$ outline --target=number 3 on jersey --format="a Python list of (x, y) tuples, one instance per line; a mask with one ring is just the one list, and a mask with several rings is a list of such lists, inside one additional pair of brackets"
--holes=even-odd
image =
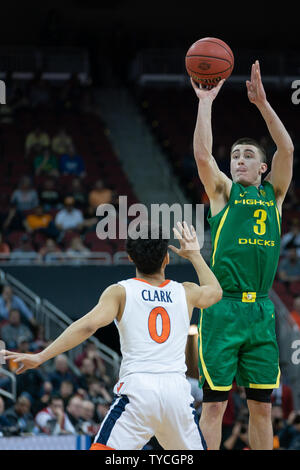
[(256, 224), (258, 225), (254, 225), (254, 232), (258, 235), (264, 235), (266, 231), (266, 226), (265, 222), (267, 218), (267, 212), (263, 209), (259, 209), (254, 212), (254, 217), (258, 219), (256, 219)]
[[(150, 311), (148, 322), (148, 326), (149, 332), (151, 339), (158, 343), (164, 343), (168, 338), (170, 334), (171, 325), (170, 324), (170, 318), (165, 308), (161, 307), (156, 307)], [(160, 336), (157, 331), (157, 317), (161, 316), (162, 328)]]

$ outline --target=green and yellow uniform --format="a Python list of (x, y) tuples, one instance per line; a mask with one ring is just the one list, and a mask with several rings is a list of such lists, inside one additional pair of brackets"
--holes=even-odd
[(223, 291), (223, 297), (221, 301), (210, 307), (201, 311), (199, 322), (199, 382), (202, 387), (206, 379), (212, 390), (230, 390), (235, 377), (237, 385), (253, 388), (278, 388), (280, 375), (278, 349), (275, 332), (275, 317), (274, 306), (268, 295), (276, 273), (280, 251), (281, 218), (277, 208), (273, 185), (264, 181), (259, 188), (252, 186), (247, 187), (233, 182), (228, 203), (216, 216), (208, 216), (212, 237), (212, 245), (211, 268), (221, 284)]

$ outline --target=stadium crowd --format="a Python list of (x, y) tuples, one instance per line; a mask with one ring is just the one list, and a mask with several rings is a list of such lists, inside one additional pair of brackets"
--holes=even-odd
[[(38, 369), (29, 370), (23, 375), (16, 375), (16, 402), (0, 393), (0, 436), (9, 436), (31, 434), (78, 434), (95, 435), (112, 401), (112, 384), (104, 362), (93, 342), (87, 341), (81, 354), (78, 354), (74, 361), (76, 374), (70, 364), (68, 357), (63, 354), (50, 361)], [(4, 285), (0, 299), (1, 308), (0, 315), (0, 336), (8, 349), (20, 352), (38, 352), (44, 349), (51, 341), (45, 339), (44, 329), (42, 325), (37, 324), (31, 311), (21, 298), (14, 294), (10, 286)], [(11, 392), (11, 381), (0, 368), (0, 389)], [(18, 366), (10, 359), (3, 367), (10, 372), (16, 372)]]

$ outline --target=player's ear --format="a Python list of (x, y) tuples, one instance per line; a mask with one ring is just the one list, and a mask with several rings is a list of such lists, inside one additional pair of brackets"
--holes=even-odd
[(261, 162), (261, 166), (260, 173), (262, 174), (266, 173), (267, 169), (268, 171), (268, 167), (267, 163), (263, 162), (262, 164)]
[(130, 256), (129, 254), (128, 257), (129, 261), (133, 263), (133, 261), (131, 257)]
[(170, 259), (169, 252), (167, 252), (165, 256), (163, 261), (163, 265), (164, 267), (170, 263)]

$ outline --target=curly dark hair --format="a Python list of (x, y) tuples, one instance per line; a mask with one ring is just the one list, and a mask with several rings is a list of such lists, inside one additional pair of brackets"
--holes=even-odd
[(153, 274), (159, 271), (167, 252), (169, 240), (165, 235), (161, 226), (157, 226), (149, 224), (145, 224), (141, 227), (139, 239), (131, 238), (129, 234), (126, 243), (126, 251), (133, 261), (140, 273), (148, 274)]

